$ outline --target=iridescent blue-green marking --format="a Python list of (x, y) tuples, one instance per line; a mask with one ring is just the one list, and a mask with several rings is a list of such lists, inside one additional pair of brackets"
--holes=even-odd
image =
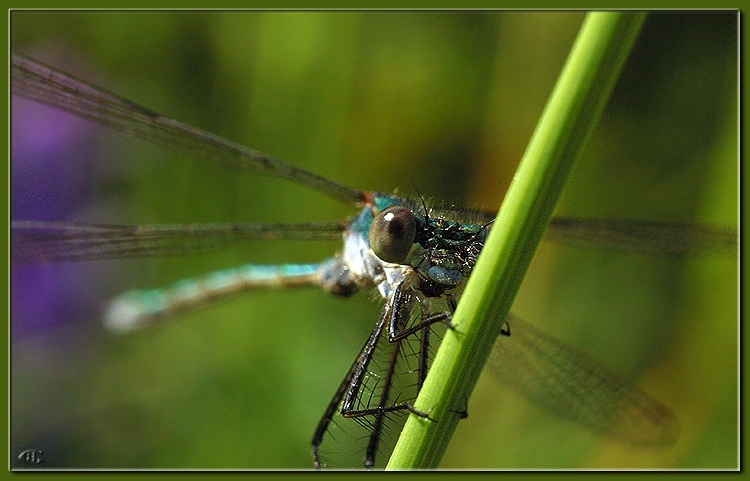
[(254, 289), (265, 288), (286, 288), (312, 284), (316, 282), (319, 264), (292, 264), (272, 266), (267, 265), (247, 264), (242, 266), (213, 272), (201, 277), (181, 280), (166, 288), (130, 291), (112, 301), (104, 317), (105, 325), (116, 331), (127, 331), (157, 320), (166, 318), (178, 312), (197, 307), (213, 299), (224, 298)]

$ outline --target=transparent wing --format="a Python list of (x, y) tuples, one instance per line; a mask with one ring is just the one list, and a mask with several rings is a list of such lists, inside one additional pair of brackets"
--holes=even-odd
[(666, 256), (684, 256), (706, 254), (729, 256), (737, 253), (738, 229), (695, 224), (640, 221), (624, 221), (554, 218), (546, 232), (546, 239), (579, 245), (625, 251), (629, 251)]
[(116, 95), (30, 58), (13, 53), (12, 61), (11, 93), (43, 103), (132, 136), (140, 138), (199, 157), (211, 159), (242, 170), (274, 175), (311, 188), (343, 202), (358, 205), (364, 203), (365, 193), (332, 181), (218, 136), (165, 117)]
[[(320, 467), (331, 469), (360, 469), (365, 468), (379, 470), (386, 466), (409, 414), (407, 410), (401, 410), (350, 417), (343, 416), (341, 412), (341, 403), (338, 403), (324, 434), (318, 452)], [(387, 406), (403, 403), (413, 403), (419, 391), (416, 384), (419, 341), (422, 334), (415, 335), (396, 343), (389, 343), (383, 332), (356, 401), (355, 408), (359, 410), (375, 409), (380, 406), (383, 394), (389, 399), (382, 405)], [(373, 434), (377, 431), (376, 440)]]
[[(581, 219), (562, 217), (552, 219), (545, 233), (545, 240), (591, 248), (626, 251), (669, 257), (676, 257), (700, 255), (712, 255), (731, 256), (737, 254), (738, 236), (738, 229), (700, 224), (634, 220)], [(491, 225), (497, 214), (493, 212), (475, 211), (467, 211), (466, 219), (470, 219), (472, 223)]]
[(11, 236), (11, 251), (13, 263), (28, 264), (172, 255), (203, 252), (234, 241), (253, 239), (339, 240), (346, 226), (340, 223), (270, 224), (205, 224), (129, 226), (57, 223), (53, 222), (13, 221)]
[(605, 369), (590, 357), (544, 334), (522, 320), (512, 316), (508, 320), (511, 336), (499, 336), (489, 361), (493, 372), (501, 381), (515, 389), (536, 404), (560, 416), (574, 421), (595, 432), (637, 445), (670, 445), (676, 440), (678, 433), (677, 421), (668, 409), (635, 386)]
[[(435, 324), (423, 328), (395, 342), (389, 342), (387, 328), (391, 309), (389, 300), (374, 330), (333, 399), (314, 436), (313, 450), (317, 467), (383, 469), (387, 464), (408, 416), (408, 409), (390, 409), (405, 404), (413, 405), (418, 395), (432, 358), (445, 330), (443, 324)], [(403, 291), (397, 303), (401, 316), (397, 328), (404, 329), (419, 324), (430, 311), (423, 311), (418, 292), (414, 290)], [(352, 396), (347, 416), (342, 412), (347, 403), (347, 396)]]

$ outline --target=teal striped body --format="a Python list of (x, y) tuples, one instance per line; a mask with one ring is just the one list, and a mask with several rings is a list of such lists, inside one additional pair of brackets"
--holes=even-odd
[(198, 278), (184, 279), (166, 288), (130, 291), (112, 301), (104, 317), (105, 324), (111, 329), (117, 331), (126, 331), (184, 310), (195, 307), (212, 299), (221, 298), (249, 290), (272, 287), (285, 288), (312, 284), (316, 281), (319, 264), (301, 264), (267, 265), (247, 264), (242, 266), (213, 272)]

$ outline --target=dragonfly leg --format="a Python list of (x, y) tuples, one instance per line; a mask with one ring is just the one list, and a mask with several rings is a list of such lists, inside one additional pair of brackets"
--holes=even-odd
[[(370, 438), (367, 446), (365, 466), (370, 468), (374, 463), (375, 457), (385, 423), (387, 414), (402, 411), (407, 411), (422, 418), (429, 419), (429, 412), (424, 412), (417, 409), (409, 402), (399, 402), (394, 398), (392, 390), (397, 371), (397, 364), (403, 357), (402, 346), (405, 341), (389, 342), (386, 345), (390, 350), (382, 379), (382, 384), (378, 386), (378, 392), (370, 393), (371, 401), (358, 408), (357, 403), (362, 403), (363, 399), (362, 383), (365, 376), (369, 371), (369, 365), (378, 342), (381, 338), (387, 320), (393, 319), (393, 312), (398, 301), (397, 288), (386, 303), (379, 320), (373, 333), (363, 349), (358, 361), (349, 391), (345, 395), (342, 405), (341, 415), (348, 418), (372, 417)], [(419, 365), (418, 384), (419, 388), (426, 376), (427, 358), (425, 343), (429, 344), (429, 337), (422, 339)], [(425, 336), (429, 335), (429, 329), (425, 329)], [(376, 401), (373, 406), (372, 400)]]
[(334, 416), (341, 404), (341, 402), (351, 383), (357, 364), (355, 363), (351, 368), (337, 390), (332, 399), (329, 403), (324, 414), (315, 430), (311, 444), (312, 456), (315, 470), (322, 468), (319, 453), (319, 448), (323, 441)]
[(464, 407), (459, 410), (457, 409), (453, 409), (450, 411), (456, 413), (459, 417), (459, 419), (467, 419), (468, 417), (468, 400), (465, 394), (464, 397)]
[[(358, 395), (362, 385), (362, 381), (383, 328), (385, 318), (390, 310), (391, 303), (387, 302), (382, 312), (379, 320), (370, 336), (339, 386), (336, 392), (328, 405), (324, 414), (315, 430), (312, 441), (312, 454), (315, 470), (322, 467), (319, 453), (319, 449), (325, 438), (331, 423), (335, 414), (339, 411), (346, 417), (345, 411), (350, 410), (347, 406), (351, 406)], [(335, 267), (332, 261), (328, 267)]]
[(510, 325), (508, 321), (506, 321), (508, 320), (504, 321), (500, 331), (500, 334), (507, 337), (510, 337), (511, 335)]
[(447, 304), (450, 311), (451, 317), (444, 321), (447, 328), (453, 331), (455, 331), (457, 327), (457, 324), (452, 323), (452, 317), (453, 314), (457, 308), (457, 303), (455, 299), (452, 295), (448, 295), (446, 299)]
[(438, 312), (426, 316), (422, 313), (422, 318), (417, 322), (411, 325), (408, 322), (414, 307), (414, 303), (419, 301), (419, 297), (412, 288), (405, 287), (405, 282), (401, 282), (393, 291), (393, 305), (398, 307), (390, 310), (390, 317), (388, 325), (388, 338), (389, 342), (398, 342), (438, 322), (442, 322), (449, 328), (455, 328), (450, 322), (452, 312)]
[[(398, 376), (397, 370), (404, 357), (401, 342), (390, 343), (383, 339), (386, 324), (391, 317), (394, 299), (393, 295), (387, 302), (374, 329), (330, 402), (314, 433), (311, 445), (314, 465), (317, 470), (324, 466), (320, 454), (322, 443), (333, 436), (329, 429), (336, 415), (360, 420), (360, 424), (368, 426), (369, 431), (365, 450), (364, 467), (371, 468), (375, 466), (375, 461), (389, 414), (406, 411), (429, 420), (429, 413), (418, 410), (409, 402), (399, 402), (397, 396), (401, 393), (393, 393), (395, 380)], [(382, 376), (377, 375), (378, 381), (374, 386), (368, 383), (368, 378), (372, 381), (374, 374), (370, 369), (370, 365), (376, 351), (386, 349), (385, 353), (384, 365), (379, 367), (382, 371)], [(423, 371), (426, 371), (426, 357), (420, 353), (419, 382), (423, 380)]]

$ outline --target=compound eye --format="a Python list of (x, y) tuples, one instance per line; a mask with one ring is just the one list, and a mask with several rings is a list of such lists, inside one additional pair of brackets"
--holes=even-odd
[(369, 239), (371, 248), (378, 257), (386, 262), (400, 264), (404, 262), (411, 249), (416, 233), (416, 220), (410, 209), (398, 206), (385, 209), (374, 217), (369, 230)]

